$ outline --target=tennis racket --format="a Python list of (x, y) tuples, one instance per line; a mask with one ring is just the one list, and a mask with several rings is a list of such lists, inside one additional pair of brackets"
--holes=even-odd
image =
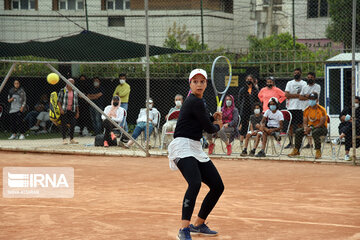
[[(223, 56), (218, 56), (214, 61), (212, 65), (211, 74), (211, 78), (212, 84), (216, 98), (217, 106), (217, 112), (221, 112), (221, 106), (227, 91), (229, 88), (231, 82), (232, 74), (232, 69), (230, 61), (227, 57)], [(227, 83), (226, 85), (225, 79), (227, 75), (229, 78)], [(221, 98), (219, 98), (220, 93), (221, 94)]]

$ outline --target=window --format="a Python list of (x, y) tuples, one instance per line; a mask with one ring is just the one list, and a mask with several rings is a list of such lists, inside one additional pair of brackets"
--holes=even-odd
[(11, 9), (18, 10), (25, 10), (36, 9), (36, 0), (12, 0), (11, 3)]
[(328, 4), (327, 0), (308, 0), (308, 8), (307, 12), (308, 18), (315, 18), (324, 17), (328, 17)]
[(130, 0), (107, 0), (106, 2), (106, 6), (107, 10), (121, 10), (130, 9)]
[(111, 27), (124, 27), (125, 25), (125, 18), (122, 16), (115, 16), (111, 17), (108, 17), (108, 26)]
[(84, 8), (84, 4), (83, 0), (59, 0), (59, 9), (62, 10), (83, 10)]

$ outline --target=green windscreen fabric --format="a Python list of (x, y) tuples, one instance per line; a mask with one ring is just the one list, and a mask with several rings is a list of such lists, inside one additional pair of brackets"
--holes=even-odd
[[(0, 42), (0, 57), (27, 56), (35, 56), (56, 59), (60, 61), (107, 61), (132, 58), (142, 57), (146, 56), (146, 45), (129, 41), (123, 40), (93, 32), (87, 31), (82, 31), (81, 33), (72, 36), (62, 37), (56, 40), (46, 42), (32, 41), (21, 43), (10, 43)], [(168, 54), (180, 52), (185, 52), (185, 51), (149, 45), (149, 51), (151, 56), (156, 55)]]

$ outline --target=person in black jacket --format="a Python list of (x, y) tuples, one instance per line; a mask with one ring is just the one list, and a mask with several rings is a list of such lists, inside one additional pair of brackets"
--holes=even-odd
[[(190, 234), (199, 234), (212, 236), (216, 236), (217, 232), (209, 229), (205, 222), (207, 217), (213, 209), (224, 190), (224, 186), (221, 178), (216, 168), (208, 156), (204, 152), (200, 141), (204, 129), (208, 133), (217, 133), (222, 127), (222, 112), (216, 112), (211, 118), (202, 98), (207, 85), (207, 75), (205, 70), (201, 69), (194, 69), (190, 74), (189, 79), (191, 92), (184, 102), (181, 108), (174, 135), (174, 139), (170, 144), (168, 148), (170, 164), (170, 168), (175, 170), (179, 169), (184, 177), (188, 184), (188, 188), (183, 199), (181, 228), (177, 237), (178, 240), (191, 240)], [(202, 204), (196, 220), (194, 224), (190, 224), (190, 220), (193, 212), (197, 196), (203, 181), (210, 189)]]
[(254, 83), (254, 79), (253, 75), (248, 75), (246, 78), (246, 86), (241, 88), (238, 95), (239, 103), (239, 111), (241, 119), (240, 138), (240, 140), (241, 146), (246, 135), (248, 131), (248, 125), (250, 117), (253, 113), (253, 109), (254, 103), (259, 102), (258, 96), (259, 90), (255, 87)]

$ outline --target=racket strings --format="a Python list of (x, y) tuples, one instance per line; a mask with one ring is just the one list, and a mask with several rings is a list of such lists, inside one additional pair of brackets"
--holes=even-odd
[(214, 69), (214, 83), (216, 90), (220, 93), (225, 91), (227, 86), (226, 83), (225, 79), (229, 76), (229, 66), (226, 60), (224, 59), (219, 59), (216, 63)]

